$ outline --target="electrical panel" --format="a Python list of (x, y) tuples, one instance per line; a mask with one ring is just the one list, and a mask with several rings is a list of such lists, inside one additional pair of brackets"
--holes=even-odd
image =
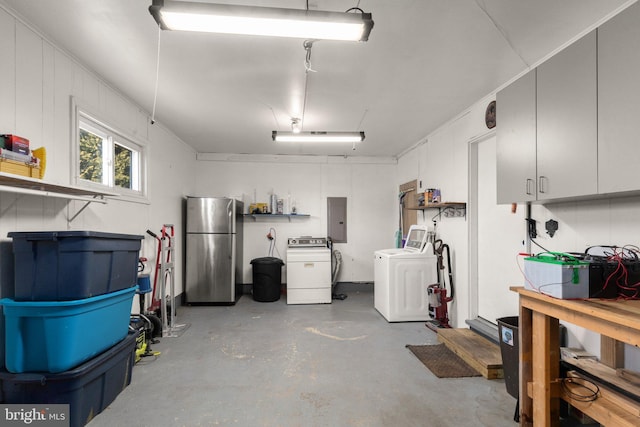
[(347, 243), (347, 197), (327, 197), (327, 236), (335, 243)]

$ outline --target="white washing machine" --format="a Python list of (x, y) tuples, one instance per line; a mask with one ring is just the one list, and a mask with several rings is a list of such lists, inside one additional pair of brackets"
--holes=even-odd
[(288, 239), (287, 260), (287, 304), (319, 304), (332, 302), (331, 277), (331, 252), (327, 245), (327, 238), (300, 237)]
[(399, 248), (379, 250), (374, 253), (374, 306), (387, 321), (392, 322), (415, 321), (425, 321), (430, 319), (429, 312), (427, 290), (428, 286), (437, 282), (437, 259), (430, 241), (431, 235), (425, 226), (414, 225), (410, 228), (404, 248)]

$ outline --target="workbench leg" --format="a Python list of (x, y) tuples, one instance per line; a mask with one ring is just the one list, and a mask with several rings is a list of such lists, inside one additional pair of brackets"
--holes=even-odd
[(520, 426), (533, 426), (533, 407), (532, 400), (528, 394), (528, 385), (532, 380), (532, 311), (524, 307), (520, 306), (519, 321), (519, 399), (520, 421)]
[(560, 422), (559, 417), (559, 389), (557, 381), (559, 377), (559, 323), (558, 319), (550, 317), (538, 312), (532, 312), (532, 380), (533, 418), (535, 426), (559, 426)]

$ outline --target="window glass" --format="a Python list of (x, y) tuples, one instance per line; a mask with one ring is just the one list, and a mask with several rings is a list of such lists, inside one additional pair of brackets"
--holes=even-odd
[(86, 180), (98, 183), (102, 183), (103, 177), (103, 138), (81, 127), (80, 130), (80, 178)]
[(124, 188), (132, 188), (132, 163), (133, 155), (132, 151), (123, 146), (116, 143), (115, 146), (115, 153), (114, 157), (115, 161), (115, 185)]

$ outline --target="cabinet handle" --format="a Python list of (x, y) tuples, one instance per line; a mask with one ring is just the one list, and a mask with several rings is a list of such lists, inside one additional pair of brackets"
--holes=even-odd
[(547, 177), (545, 176), (540, 176), (539, 179), (539, 192), (541, 193), (546, 193), (544, 183), (547, 179)]
[(526, 179), (526, 187), (525, 191), (527, 195), (533, 195), (532, 188), (533, 183), (534, 185), (534, 180), (532, 179)]

